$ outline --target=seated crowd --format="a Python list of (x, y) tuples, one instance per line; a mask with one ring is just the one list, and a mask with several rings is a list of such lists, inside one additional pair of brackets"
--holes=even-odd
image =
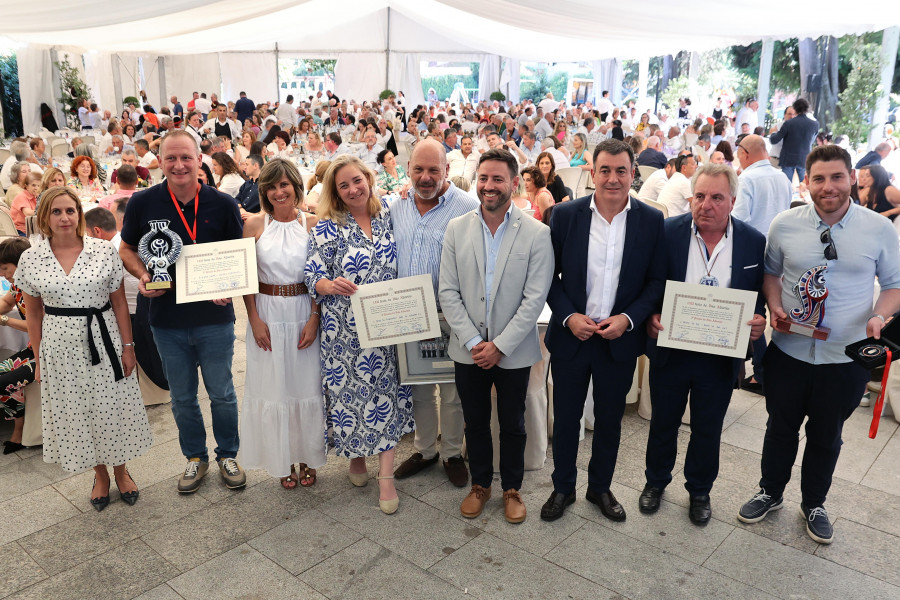
[[(113, 480), (124, 502), (135, 505), (140, 493), (126, 466), (153, 443), (134, 372), (164, 373), (186, 465), (176, 487), (180, 493), (195, 493), (210, 466), (205, 427), (198, 401), (198, 364), (210, 399), (216, 463), (227, 488), (246, 486), (245, 467), (266, 470), (286, 489), (314, 486), (329, 449), (347, 460), (352, 485), (368, 485), (366, 457), (378, 456), (379, 509), (390, 515), (400, 506), (393, 478), (411, 477), (439, 460), (453, 485), (472, 487), (459, 506), (464, 517), (476, 518), (490, 499), (494, 471), (490, 396), (496, 387), (500, 444), (499, 476), (506, 520), (517, 524), (526, 519), (522, 488), (526, 434), (524, 415), (531, 368), (542, 359), (537, 322), (546, 302), (552, 312), (545, 339), (555, 380), (552, 493), (540, 510), (542, 520), (558, 520), (575, 500), (579, 429), (590, 380), (596, 421), (585, 497), (612, 521), (623, 521), (627, 514), (610, 489), (617, 457), (623, 412), (638, 357), (648, 355), (653, 403), (640, 512), (655, 513), (675, 467), (679, 422), (689, 401), (692, 419), (684, 470), (691, 522), (709, 522), (723, 420), (736, 383), (766, 396), (769, 415), (758, 491), (740, 510), (738, 519), (753, 524), (780, 507), (798, 450), (796, 433), (807, 418), (800, 505), (811, 538), (829, 544), (834, 536), (824, 505), (840, 447), (842, 424), (859, 402), (869, 374), (842, 354), (845, 344), (876, 333), (900, 307), (900, 245), (895, 227), (900, 197), (887, 169), (897, 157), (892, 137), (854, 164), (842, 141), (818, 140), (819, 127), (802, 98), (766, 136), (751, 98), (735, 113), (719, 99), (708, 118), (681, 101), (676, 117), (614, 106), (605, 91), (599, 103), (571, 106), (548, 95), (539, 102), (405, 105), (402, 94), (373, 102), (341, 99), (328, 90), (295, 103), (255, 104), (243, 92), (235, 102), (196, 93), (184, 108), (175, 96), (168, 107), (130, 106), (117, 118), (88, 102), (78, 109), (83, 128), (71, 141), (71, 157), (49, 157), (42, 137), (14, 140), (0, 176), (8, 213), (22, 237), (34, 221), (32, 242), (13, 236), (0, 242), (0, 273), (14, 284), (2, 301), (22, 318), (0, 317), (0, 324), (29, 333), (30, 343), (9, 364), (2, 411), (17, 424), (4, 452), (22, 448), (23, 385), (42, 381), (44, 459), (71, 471), (95, 469), (90, 502), (98, 512), (108, 505)], [(362, 347), (349, 300), (361, 284), (427, 274), (451, 331), (446, 350), (455, 367), (450, 384), (401, 386), (396, 346)], [(145, 247), (173, 247), (253, 237), (260, 293), (245, 296), (247, 370), (240, 421), (232, 375), (235, 315), (230, 299), (177, 304), (174, 290), (152, 285)], [(749, 320), (753, 373), (739, 382), (743, 359), (656, 346), (666, 280), (748, 290), (757, 294), (754, 315)], [(881, 289), (875, 303), (847, 292), (827, 295), (829, 341), (776, 331), (766, 345), (765, 324), (795, 312), (794, 285), (815, 270), (829, 269), (828, 290), (871, 289), (877, 275)], [(415, 452), (395, 467), (394, 449), (402, 436), (415, 430)]]

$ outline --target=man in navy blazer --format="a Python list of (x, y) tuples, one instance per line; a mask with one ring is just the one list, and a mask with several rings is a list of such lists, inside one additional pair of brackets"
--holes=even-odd
[(580, 425), (589, 381), (592, 377), (595, 421), (586, 498), (599, 506), (602, 514), (615, 521), (625, 520), (625, 511), (609, 490), (617, 457), (625, 397), (631, 385), (637, 357), (645, 351), (645, 320), (656, 310), (664, 289), (665, 271), (663, 216), (658, 210), (628, 196), (634, 176), (634, 153), (623, 141), (611, 139), (597, 144), (593, 155), (595, 194), (554, 206), (550, 224), (555, 263), (548, 303), (553, 312), (545, 339), (554, 379), (553, 479), (554, 491), (540, 512), (543, 520), (556, 520), (575, 499), (576, 465)]
[[(646, 458), (646, 484), (638, 502), (642, 513), (653, 513), (658, 510), (664, 489), (671, 481), (677, 450), (677, 435), (689, 396), (691, 409), (691, 434), (685, 461), (685, 487), (690, 494), (689, 517), (694, 524), (705, 525), (711, 517), (710, 491), (718, 473), (720, 437), (724, 418), (743, 359), (656, 346), (656, 339), (662, 328), (660, 321), (661, 302), (648, 322), (651, 391), (653, 406)], [(748, 323), (751, 327), (751, 340), (759, 339), (766, 325), (762, 291), (766, 238), (759, 231), (739, 220), (730, 218), (738, 187), (737, 175), (729, 165), (708, 164), (697, 171), (692, 182), (691, 213), (668, 219), (665, 224), (666, 280), (753, 291), (757, 293), (755, 315)]]
[(808, 112), (810, 106), (808, 101), (799, 97), (792, 105), (796, 112), (796, 116), (784, 122), (779, 130), (771, 135), (769, 139), (773, 145), (783, 140), (782, 148), (780, 153), (779, 164), (786, 176), (792, 181), (795, 170), (801, 182), (805, 176), (805, 162), (819, 128), (818, 123)]

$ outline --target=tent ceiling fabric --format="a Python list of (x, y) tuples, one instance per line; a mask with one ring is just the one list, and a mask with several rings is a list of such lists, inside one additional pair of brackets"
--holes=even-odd
[[(900, 23), (900, 14), (893, 1), (873, 0), (862, 10), (847, 10), (845, 5), (831, 10), (801, 10), (786, 15), (784, 2), (776, 0), (730, 2), (727, 16), (720, 0), (693, 0), (686, 16), (683, 8), (669, 0), (647, 0), (598, 8), (596, 0), (491, 0), (345, 0), (335, 12), (333, 0), (271, 0), (263, 4), (238, 0), (158, 0), (130, 5), (127, 12), (111, 10), (108, 0), (46, 0), (39, 11), (17, 2), (4, 10), (0, 34), (19, 44), (70, 46), (105, 52), (149, 52), (163, 55), (231, 51), (271, 51), (277, 46), (285, 51), (384, 51), (386, 44), (384, 30), (387, 6), (406, 17), (391, 23), (391, 50), (409, 52), (485, 52), (525, 60), (556, 61), (587, 61), (613, 57), (632, 58), (750, 43), (763, 37), (812, 37), (874, 31)], [(366, 36), (345, 35), (347, 25), (367, 18), (372, 28)]]

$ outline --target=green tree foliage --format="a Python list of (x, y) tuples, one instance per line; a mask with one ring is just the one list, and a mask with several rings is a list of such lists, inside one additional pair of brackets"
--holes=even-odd
[(835, 124), (834, 133), (847, 135), (852, 145), (859, 145), (867, 139), (869, 129), (870, 118), (882, 89), (880, 82), (880, 44), (868, 42), (863, 37), (846, 40), (845, 57), (852, 66), (846, 78), (846, 87), (839, 95), (838, 107), (841, 117)]
[(90, 89), (81, 78), (79, 72), (67, 59), (53, 62), (60, 74), (60, 96), (57, 101), (63, 106), (66, 117), (66, 126), (75, 129), (80, 129), (80, 122), (77, 114), (78, 108), (85, 99), (89, 99), (91, 95)]
[(691, 94), (690, 89), (690, 82), (688, 76), (684, 75), (669, 81), (668, 85), (665, 90), (660, 96), (660, 103), (668, 107), (670, 114), (676, 112), (679, 105), (679, 99), (684, 97), (689, 98)]
[(299, 66), (294, 70), (292, 74), (297, 77), (308, 76), (323, 76), (327, 75), (334, 78), (334, 70), (337, 60), (331, 59), (303, 59)]
[(464, 87), (468, 90), (478, 89), (478, 82), (480, 63), (473, 61), (470, 65), (471, 73), (467, 76), (462, 77), (458, 75), (444, 75), (422, 78), (422, 87), (423, 95), (427, 97), (428, 89), (434, 88), (438, 98), (442, 100), (449, 98), (457, 82), (462, 82)]
[[(773, 91), (778, 90), (789, 93), (800, 92), (799, 41), (796, 37), (787, 40), (775, 42), (773, 53), (772, 76), (770, 86)], [(732, 46), (729, 51), (730, 56), (721, 57), (730, 61), (738, 72), (745, 76), (742, 80), (741, 87), (735, 89), (740, 98), (755, 95), (759, 71), (762, 42), (756, 42), (747, 46)]]
[(0, 102), (2, 102), (3, 122), (0, 126), (0, 137), (23, 135), (23, 128), (17, 62), (15, 54), (7, 56), (0, 56)]
[(568, 84), (568, 74), (562, 71), (551, 74), (547, 65), (525, 66), (527, 73), (520, 81), (520, 98), (525, 99), (529, 98), (537, 102), (544, 98), (547, 92), (552, 92), (555, 99), (561, 99), (565, 97)]

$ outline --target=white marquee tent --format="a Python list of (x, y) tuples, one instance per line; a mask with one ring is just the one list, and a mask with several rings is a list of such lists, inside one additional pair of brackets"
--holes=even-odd
[(242, 0), (154, 0), (144, 3), (97, 0), (47, 0), (35, 6), (20, 2), (5, 7), (0, 32), (7, 45), (17, 46), (24, 124), (27, 132), (39, 129), (37, 107), (42, 101), (52, 105), (59, 92), (51, 61), (66, 54), (78, 68), (84, 55), (85, 78), (99, 104), (110, 109), (143, 84), (153, 105), (165, 104), (171, 94), (186, 99), (192, 91), (223, 91), (225, 99), (235, 99), (241, 89), (257, 102), (277, 98), (277, 57), (336, 58), (336, 94), (366, 100), (386, 87), (403, 90), (413, 104), (422, 100), (419, 72), (420, 60), (480, 61), (480, 91), (483, 96), (501, 88), (510, 98), (518, 97), (518, 61), (582, 61), (592, 63), (596, 89), (612, 89), (620, 72), (616, 61), (748, 43), (765, 38), (811, 37), (875, 31), (900, 23), (894, 1), (873, 0), (862, 10), (849, 10), (846, 3), (827, 0), (805, 8), (774, 0), (739, 1), (697, 0), (681, 5), (668, 0), (638, 0), (628, 3), (602, 3), (595, 0), (333, 0), (271, 0), (265, 3)]

